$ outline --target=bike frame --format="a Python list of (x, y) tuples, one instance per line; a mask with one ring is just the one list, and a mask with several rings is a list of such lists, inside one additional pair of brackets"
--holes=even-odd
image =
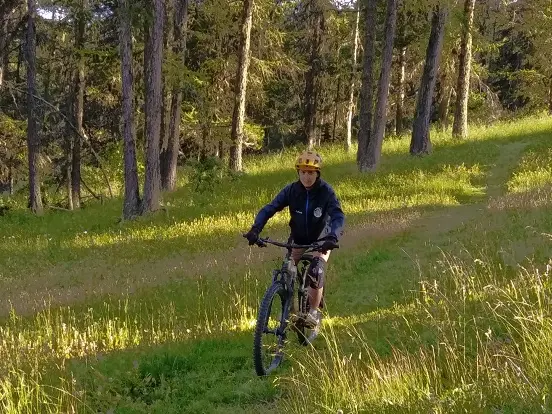
[(298, 275), (298, 269), (291, 256), (292, 249), (306, 249), (303, 255), (316, 251), (321, 245), (320, 243), (315, 243), (307, 245), (301, 245), (297, 244), (276, 242), (267, 238), (265, 239), (260, 239), (257, 243), (260, 247), (264, 247), (269, 244), (287, 248), (287, 253), (280, 269), (274, 269), (273, 274), (272, 283), (281, 282), (285, 287), (287, 295), (283, 318), (285, 321), (282, 328), (283, 332), (277, 332), (284, 336), (290, 314), (291, 304), (294, 298), (295, 283), (298, 282), (302, 285), (298, 287), (298, 294), (302, 296), (306, 300), (307, 295), (305, 286), (306, 278), (302, 275)]

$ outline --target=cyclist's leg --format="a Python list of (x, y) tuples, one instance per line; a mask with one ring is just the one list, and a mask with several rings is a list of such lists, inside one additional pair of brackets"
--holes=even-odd
[[(306, 249), (292, 249), (291, 256), (295, 264), (296, 266)], [(292, 302), (292, 304), (291, 313), (294, 314), (300, 310), (296, 308), (296, 303), (295, 298)], [(291, 242), (291, 239), (288, 241)]]
[(308, 291), (310, 310), (317, 310), (320, 306), (322, 300), (325, 278), (326, 265), (329, 259), (330, 251), (324, 252), (316, 252), (309, 268), (308, 273), (310, 280)]
[(302, 256), (306, 249), (292, 249), (292, 259), (293, 259), (296, 266)]
[[(331, 251), (326, 251), (324, 252), (316, 252), (314, 255), (314, 259), (309, 267), (308, 274), (311, 280), (308, 291), (310, 309), (313, 311), (317, 310), (320, 306), (322, 300), (325, 277), (326, 264), (327, 264)], [(326, 225), (318, 238), (321, 239), (328, 235), (331, 231), (331, 227), (329, 217), (326, 217)]]

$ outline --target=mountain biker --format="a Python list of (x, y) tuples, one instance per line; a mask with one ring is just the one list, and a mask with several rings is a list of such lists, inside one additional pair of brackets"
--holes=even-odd
[[(307, 273), (310, 280), (308, 291), (310, 310), (307, 315), (303, 315), (305, 324), (310, 327), (315, 327), (319, 320), (318, 309), (321, 303), (325, 278), (325, 268), (332, 249), (337, 247), (338, 237), (342, 235), (342, 231), (344, 224), (344, 215), (339, 201), (332, 187), (320, 178), (322, 165), (322, 158), (318, 153), (311, 151), (304, 151), (297, 159), (295, 165), (299, 179), (283, 188), (276, 197), (259, 211), (251, 228), (244, 236), (251, 246), (256, 243), (262, 230), (270, 218), (276, 213), (288, 206), (291, 217), (289, 224), (291, 231), (291, 238), (295, 244), (310, 244), (319, 240), (323, 242), (312, 261)], [(296, 264), (306, 249), (292, 249), (292, 257)]]

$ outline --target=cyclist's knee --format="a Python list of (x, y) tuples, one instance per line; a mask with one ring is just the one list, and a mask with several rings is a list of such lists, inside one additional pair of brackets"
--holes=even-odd
[(310, 280), (309, 286), (314, 289), (319, 289), (324, 286), (325, 278), (325, 273), (326, 261), (321, 257), (315, 257), (311, 262), (307, 273)]
[(328, 262), (331, 252), (331, 250), (324, 252), (315, 252), (314, 255), (315, 257), (319, 257), (325, 260), (325, 262)]

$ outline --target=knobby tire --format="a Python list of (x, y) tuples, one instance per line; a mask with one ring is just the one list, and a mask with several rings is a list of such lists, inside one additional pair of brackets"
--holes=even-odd
[[(281, 282), (275, 282), (269, 288), (262, 299), (258, 315), (254, 336), (253, 358), (256, 373), (260, 376), (265, 376), (279, 366), (283, 358), (283, 349), (285, 338), (285, 334), (286, 322), (283, 315), (289, 300), (287, 296), (288, 295), (284, 286)], [(280, 320), (276, 322), (277, 326), (273, 326), (275, 334), (266, 332), (272, 307), (274, 300), (278, 300), (281, 309)], [(269, 340), (271, 335), (276, 336), (278, 343), (276, 352), (271, 356), (263, 346)], [(265, 356), (270, 362), (265, 364)]]

